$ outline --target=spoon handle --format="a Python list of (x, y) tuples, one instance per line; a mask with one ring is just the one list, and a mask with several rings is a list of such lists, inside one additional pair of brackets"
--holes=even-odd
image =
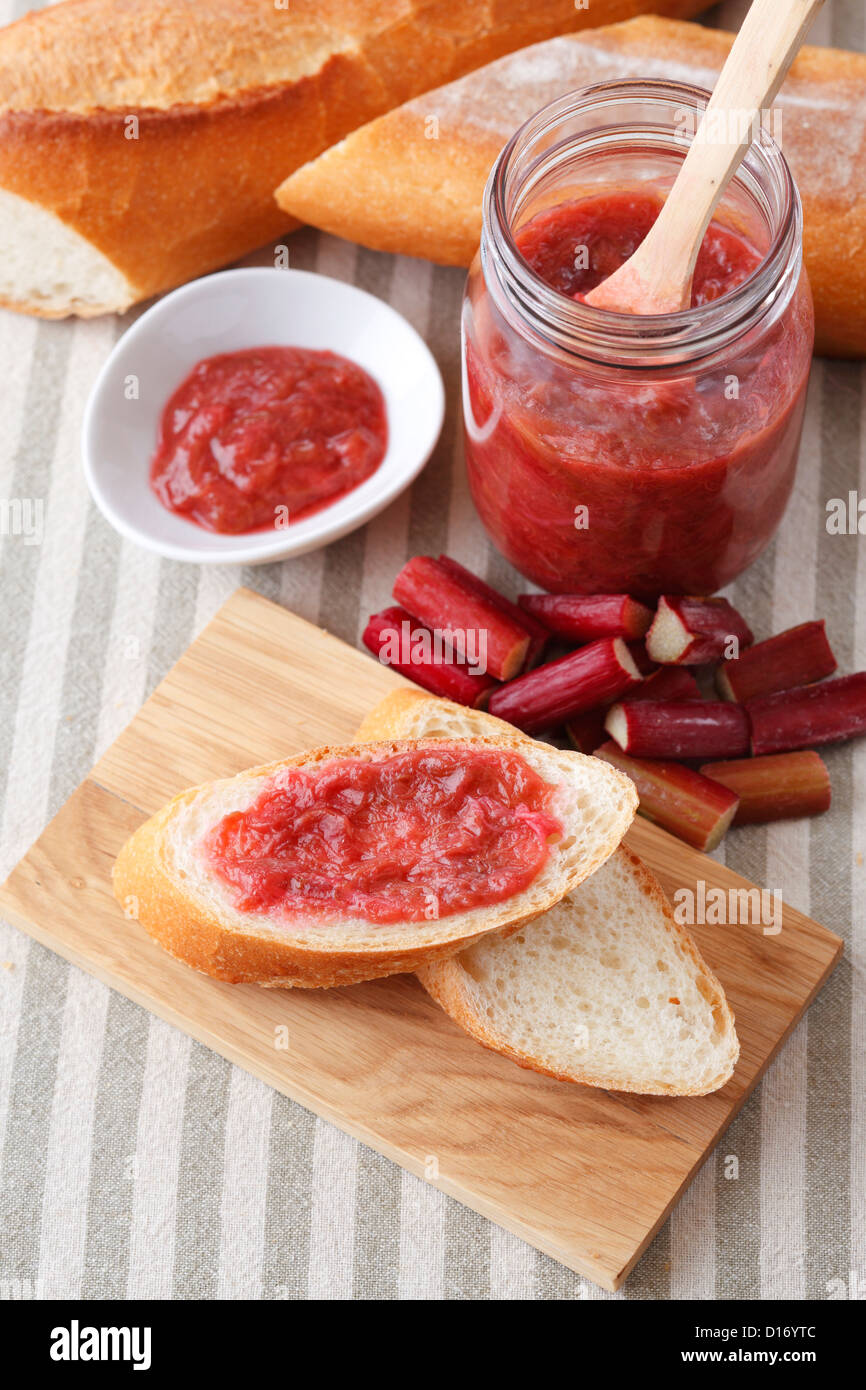
[[(664, 313), (686, 308), (690, 304), (692, 279), (699, 248), (716, 206), (760, 125), (761, 113), (770, 106), (823, 0), (753, 0), (720, 74), (693, 141), (655, 224), (630, 260), (587, 297), (588, 303), (632, 312)], [(641, 305), (625, 302), (637, 293)]]

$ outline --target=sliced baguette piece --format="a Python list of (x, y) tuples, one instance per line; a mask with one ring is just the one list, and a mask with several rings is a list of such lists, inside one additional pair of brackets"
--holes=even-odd
[[(488, 1048), (502, 1053), (522, 1066), (571, 1082), (643, 1094), (696, 1095), (719, 1089), (730, 1078), (740, 1052), (732, 1015), (721, 985), (704, 962), (690, 935), (675, 919), (659, 882), (633, 852), (621, 845), (594, 874), (542, 916), (513, 933), (492, 933), (445, 960), (432, 962), (416, 972), (425, 989), (462, 1028)], [(408, 688), (394, 690), (363, 720), (359, 738), (490, 736), (532, 743), (502, 720)]]
[(621, 845), (599, 870), (545, 914), (510, 936), (492, 933), (446, 961), (435, 961), (417, 971), (420, 982), (455, 1022), (484, 1045), (525, 1067), (563, 1080), (612, 1090), (658, 1095), (702, 1095), (719, 1089), (730, 1079), (740, 1051), (733, 1016), (720, 983), (705, 964), (689, 934), (676, 921), (659, 883), (637, 856)]
[[(202, 850), (203, 837), (226, 815), (249, 806), (278, 772), (288, 768), (314, 769), (341, 758), (383, 759), (410, 749), (441, 746), (440, 740), (400, 740), (318, 749), (183, 792), (136, 831), (121, 851), (114, 868), (114, 889), (119, 902), (172, 955), (199, 970), (223, 980), (277, 986), (320, 987), (348, 984), (415, 969), (493, 930), (514, 929), (543, 912), (595, 870), (613, 852), (634, 816), (637, 799), (631, 781), (601, 761), (523, 741), (519, 751), (533, 769), (556, 789), (550, 808), (564, 826), (563, 836), (552, 844), (546, 864), (528, 888), (500, 903), (421, 922), (373, 923), (362, 919), (286, 916), (239, 910), (229, 887), (214, 873)], [(471, 740), (449, 739), (458, 748), (514, 748), (514, 740), (487, 738)]]

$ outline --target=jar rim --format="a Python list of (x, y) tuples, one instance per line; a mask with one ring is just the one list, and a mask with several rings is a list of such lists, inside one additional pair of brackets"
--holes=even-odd
[[(627, 315), (572, 300), (551, 287), (532, 269), (517, 247), (509, 216), (511, 185), (532, 146), (571, 116), (594, 107), (603, 108), (632, 98), (645, 104), (654, 100), (669, 107), (673, 101), (699, 118), (711, 95), (705, 89), (685, 83), (648, 78), (608, 80), (576, 90), (548, 103), (520, 126), (502, 150), (488, 178), (483, 197), (482, 260), (491, 264), (513, 306), (538, 334), (566, 352), (606, 364), (669, 365), (672, 361), (710, 356), (744, 334), (770, 311), (782, 295), (789, 300), (800, 276), (802, 215), (799, 196), (782, 149), (761, 124), (731, 182), (746, 187), (744, 172), (773, 194), (775, 214), (769, 245), (756, 269), (738, 286), (713, 301), (661, 315)], [(680, 133), (671, 148), (685, 154), (689, 141)], [(621, 121), (604, 129), (620, 136), (631, 127)], [(543, 165), (543, 155), (528, 169), (522, 184)], [(673, 134), (673, 128), (652, 127), (654, 138)], [(580, 135), (566, 145), (571, 153), (581, 145)], [(562, 144), (553, 149), (561, 158)]]

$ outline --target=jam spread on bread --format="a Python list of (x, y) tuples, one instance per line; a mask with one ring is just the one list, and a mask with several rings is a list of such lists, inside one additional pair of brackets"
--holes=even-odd
[(158, 498), (170, 510), (213, 532), (240, 533), (288, 525), (317, 511), (359, 486), (378, 469), (388, 444), (385, 404), (379, 386), (360, 366), (332, 352), (273, 346), (217, 355), (199, 362), (170, 398), (163, 412), (157, 449), (151, 465), (151, 484)]
[(550, 838), (561, 835), (562, 827), (549, 808), (554, 791), (516, 751), (457, 747), (444, 743), (434, 748), (422, 747), (378, 758), (347, 757), (325, 763), (318, 770), (286, 768), (275, 775), (249, 808), (226, 815), (206, 836), (202, 847), (211, 867), (231, 889), (235, 907), (243, 911), (272, 911), (275, 915), (359, 918), (375, 923), (430, 920), (500, 903), (529, 888), (548, 861)]

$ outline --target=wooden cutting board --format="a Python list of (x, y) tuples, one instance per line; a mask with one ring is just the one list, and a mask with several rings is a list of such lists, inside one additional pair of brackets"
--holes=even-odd
[[(410, 975), (334, 991), (280, 991), (215, 982), (172, 960), (120, 912), (110, 892), (110, 868), (117, 850), (137, 825), (180, 789), (322, 743), (349, 742), (366, 710), (402, 679), (367, 656), (243, 588), (232, 597), (189, 649), (0, 888), (0, 912), (44, 944), (276, 1088), (608, 1290), (620, 1285), (839, 958), (842, 942), (823, 927), (787, 907), (780, 935), (764, 935), (760, 926), (697, 927), (699, 946), (722, 980), (735, 1012), (743, 1051), (734, 1078), (721, 1092), (703, 1098), (649, 1098), (596, 1091), (543, 1078), (479, 1047), (437, 1008)], [(629, 834), (629, 843), (655, 869), (667, 892), (702, 881), (728, 890), (746, 881), (641, 820)]]

